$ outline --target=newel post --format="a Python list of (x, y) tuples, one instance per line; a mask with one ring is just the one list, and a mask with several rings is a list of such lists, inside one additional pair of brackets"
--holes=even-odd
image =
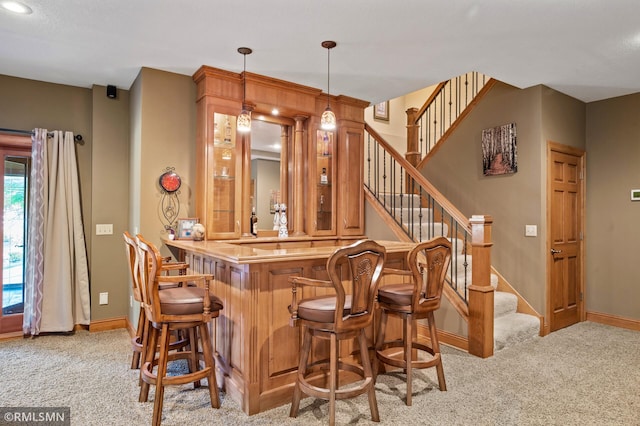
[(410, 108), (406, 110), (407, 118), (407, 151), (404, 158), (413, 166), (417, 166), (421, 159), (419, 149), (419, 125), (416, 124), (418, 109), (416, 108)]
[(484, 358), (492, 356), (494, 348), (494, 289), (490, 284), (491, 264), (491, 237), (492, 217), (484, 215), (475, 215), (470, 218), (472, 247), (472, 284), (469, 288), (469, 311), (468, 334), (469, 353)]

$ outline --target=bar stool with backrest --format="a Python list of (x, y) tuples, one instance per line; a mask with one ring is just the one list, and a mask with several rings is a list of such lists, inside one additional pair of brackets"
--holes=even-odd
[[(123, 234), (131, 278), (132, 290), (134, 300), (142, 305), (142, 297), (140, 289), (140, 278), (137, 263), (137, 241), (125, 230)], [(136, 369), (140, 367), (140, 360), (144, 358), (144, 349), (146, 345), (146, 338), (148, 334), (149, 323), (144, 309), (141, 307), (139, 311), (139, 317), (135, 335), (131, 340), (131, 345), (133, 353), (131, 367), (131, 369)], [(167, 275), (174, 271), (181, 275), (185, 275), (189, 265), (184, 262), (173, 262), (169, 263), (170, 258), (165, 257), (163, 260), (162, 269)], [(179, 340), (172, 343), (171, 349), (177, 349), (186, 345), (186, 340)], [(168, 285), (175, 287), (179, 285), (173, 283)]]
[[(137, 239), (138, 267), (141, 279), (141, 293), (146, 314), (151, 324), (144, 362), (141, 370), (143, 382), (140, 391), (140, 402), (147, 402), (150, 384), (156, 387), (152, 425), (159, 425), (161, 421), (165, 386), (193, 383), (196, 388), (205, 377), (208, 383), (211, 406), (218, 409), (220, 405), (212, 346), (207, 325), (214, 318), (218, 317), (223, 306), (221, 300), (209, 291), (210, 282), (214, 277), (205, 274), (195, 275), (167, 276), (162, 274), (162, 258), (156, 247), (138, 235)], [(190, 335), (200, 341), (190, 341), (189, 350), (170, 353), (170, 335), (173, 330), (198, 330)], [(181, 375), (167, 376), (167, 363), (179, 359), (188, 359), (190, 367), (189, 372)], [(167, 283), (185, 283), (186, 281), (193, 284), (159, 290), (160, 286)], [(159, 341), (158, 358), (155, 351), (150, 349), (155, 347)], [(199, 370), (200, 358), (204, 361), (205, 367)], [(197, 353), (199, 345), (203, 353)]]
[[(411, 282), (407, 284), (386, 284), (378, 290), (378, 304), (381, 315), (376, 341), (376, 355), (378, 360), (373, 367), (376, 378), (380, 367), (379, 362), (395, 367), (402, 368), (406, 373), (406, 405), (412, 405), (412, 370), (436, 367), (440, 391), (446, 391), (446, 386), (436, 327), (433, 314), (440, 306), (444, 282), (451, 258), (451, 243), (444, 237), (437, 237), (428, 241), (419, 243), (407, 254), (408, 271), (385, 268), (385, 274), (408, 276)], [(403, 322), (403, 339), (386, 342), (385, 337), (388, 315), (400, 317)], [(427, 319), (430, 338), (430, 343), (419, 340), (414, 329), (414, 320)], [(387, 349), (399, 347), (404, 349), (399, 352)], [(426, 357), (414, 359), (414, 355), (426, 355)]]
[[(297, 417), (301, 397), (303, 393), (312, 397), (329, 400), (330, 426), (335, 424), (335, 407), (337, 399), (351, 398), (367, 392), (372, 420), (380, 421), (375, 393), (373, 372), (369, 356), (365, 330), (371, 324), (374, 309), (375, 297), (381, 276), (386, 253), (384, 247), (371, 240), (362, 240), (351, 245), (337, 249), (328, 259), (326, 268), (330, 281), (291, 276), (290, 281), (292, 285), (291, 325), (302, 325), (303, 340), (290, 413), (291, 417)], [(330, 341), (329, 360), (324, 359), (309, 365), (310, 355), (313, 337)], [(358, 340), (360, 364), (340, 358), (340, 342), (354, 337)], [(335, 289), (335, 295), (308, 297), (298, 301), (298, 288), (304, 286)], [(363, 379), (355, 385), (339, 389), (339, 372), (352, 372)], [(320, 369), (328, 367), (329, 379), (328, 387), (319, 387), (319, 380), (323, 379)]]

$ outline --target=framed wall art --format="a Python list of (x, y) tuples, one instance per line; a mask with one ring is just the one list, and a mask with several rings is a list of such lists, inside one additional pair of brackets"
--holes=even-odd
[(375, 120), (389, 121), (389, 101), (385, 101), (374, 105), (373, 110), (373, 115)]
[(508, 124), (487, 129), (482, 131), (482, 150), (483, 172), (484, 176), (508, 174), (512, 174), (517, 172), (517, 156), (516, 133), (516, 123)]
[(175, 238), (177, 240), (189, 240), (193, 239), (192, 229), (195, 224), (199, 222), (199, 219), (195, 218), (182, 218), (177, 220), (177, 230)]

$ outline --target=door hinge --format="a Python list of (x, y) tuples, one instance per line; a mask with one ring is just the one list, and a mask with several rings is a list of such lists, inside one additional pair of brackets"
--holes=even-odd
[(580, 301), (583, 301), (584, 299), (584, 297), (583, 292), (580, 292)]
[(584, 179), (583, 175), (583, 171), (581, 170), (579, 175), (579, 179), (582, 180)]
[(583, 236), (583, 231), (580, 231), (579, 235), (580, 241), (582, 241), (584, 237)]

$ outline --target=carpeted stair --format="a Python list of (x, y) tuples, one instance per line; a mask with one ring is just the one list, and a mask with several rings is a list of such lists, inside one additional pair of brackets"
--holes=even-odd
[(539, 335), (540, 323), (539, 319), (534, 316), (517, 312), (517, 296), (508, 292), (494, 291), (494, 351), (498, 351), (505, 348), (522, 342), (535, 337)]
[[(494, 352), (538, 336), (540, 326), (539, 319), (534, 316), (517, 312), (518, 297), (513, 294), (495, 290), (494, 297)], [(411, 232), (415, 241), (422, 241), (440, 235), (448, 236), (448, 223), (433, 222), (433, 209), (419, 207), (418, 199), (405, 194), (401, 195), (384, 195), (384, 203), (393, 216), (407, 231)], [(453, 248), (451, 274), (455, 277), (454, 282), (458, 283), (457, 291), (465, 298), (469, 297), (465, 290), (471, 283), (472, 258), (470, 254), (465, 254), (465, 244), (461, 239), (450, 239)], [(491, 274), (491, 285), (497, 290), (498, 278), (495, 274)]]

